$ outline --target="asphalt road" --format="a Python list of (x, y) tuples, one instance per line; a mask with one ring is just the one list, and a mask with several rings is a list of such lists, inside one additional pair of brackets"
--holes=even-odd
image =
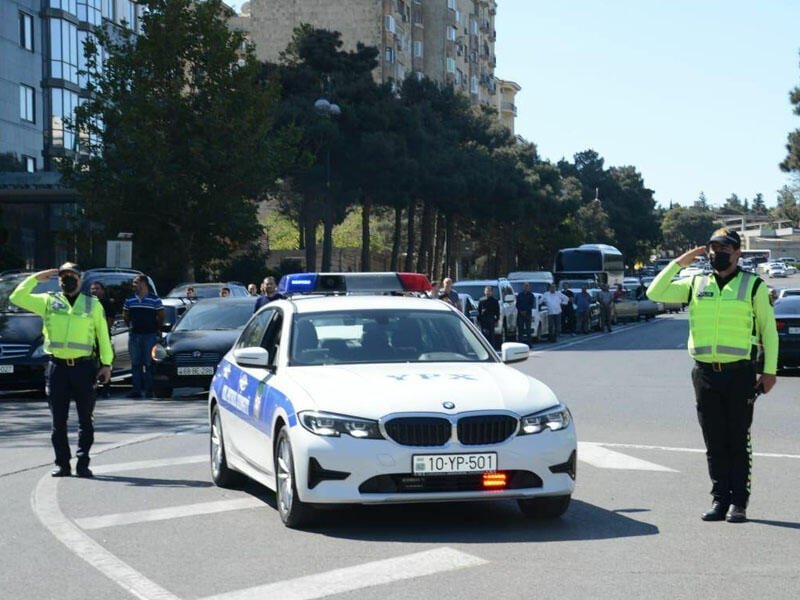
[(774, 391), (758, 400), (753, 428), (754, 462), (750, 522), (740, 525), (700, 522), (699, 515), (710, 503), (708, 479), (689, 377), (691, 362), (685, 351), (687, 320), (683, 314), (622, 327), (609, 334), (562, 337), (557, 345), (539, 344), (520, 369), (544, 381), (572, 408), (580, 441), (577, 489), (566, 516), (550, 523), (525, 520), (512, 502), (347, 508), (326, 513), (319, 525), (310, 531), (287, 530), (280, 522), (271, 493), (257, 485), (226, 491), (211, 484), (207, 459), (208, 437), (203, 399), (160, 401), (101, 400), (98, 405), (94, 480), (50, 478), (49, 415), (42, 401), (5, 396), (0, 403), (0, 598), (116, 599), (141, 598), (276, 598), (282, 600), (325, 597), (370, 599), (445, 598), (796, 598), (800, 596), (800, 507), (797, 501), (800, 455), (796, 424), (800, 421), (800, 377), (781, 376)]

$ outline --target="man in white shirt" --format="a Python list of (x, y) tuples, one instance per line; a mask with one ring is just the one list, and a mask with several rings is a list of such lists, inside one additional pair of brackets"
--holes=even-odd
[(551, 284), (548, 291), (543, 294), (543, 298), (548, 308), (549, 342), (556, 342), (561, 328), (561, 318), (562, 306), (569, 302), (569, 298), (557, 289), (556, 284)]

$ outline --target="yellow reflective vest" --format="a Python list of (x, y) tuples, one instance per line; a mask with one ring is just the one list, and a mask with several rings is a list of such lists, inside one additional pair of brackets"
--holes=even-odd
[(758, 276), (741, 270), (720, 289), (714, 275), (685, 277), (673, 281), (674, 276), (681, 270), (681, 266), (674, 260), (658, 274), (647, 289), (647, 296), (654, 301), (688, 303), (690, 326), (688, 346), (690, 355), (698, 361), (726, 363), (756, 357), (751, 356), (753, 345), (761, 345), (764, 353), (763, 373), (776, 374), (779, 343), (774, 314), (766, 285), (755, 287)]
[(9, 298), (11, 302), (42, 317), (43, 321), (44, 351), (58, 358), (65, 359), (85, 358), (92, 355), (96, 344), (100, 354), (100, 362), (104, 365), (112, 365), (113, 355), (107, 323), (102, 306), (94, 297), (80, 293), (73, 304), (61, 293), (31, 293), (37, 284), (36, 276), (32, 275), (19, 284)]

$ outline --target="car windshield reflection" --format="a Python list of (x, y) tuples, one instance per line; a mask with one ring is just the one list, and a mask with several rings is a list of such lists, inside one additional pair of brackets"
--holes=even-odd
[(175, 328), (175, 331), (220, 330), (231, 330), (242, 329), (253, 313), (253, 303), (243, 302), (229, 303), (208, 301), (195, 304), (185, 312)]

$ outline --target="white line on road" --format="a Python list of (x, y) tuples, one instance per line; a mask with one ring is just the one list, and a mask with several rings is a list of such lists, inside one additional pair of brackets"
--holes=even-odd
[(51, 478), (48, 474), (40, 480), (31, 498), (33, 511), (46, 528), (62, 543), (70, 550), (134, 596), (143, 600), (178, 600), (178, 597), (158, 585), (106, 550), (79, 529), (65, 517), (59, 507), (57, 499), (57, 487), (58, 479)]
[(165, 459), (159, 459), (102, 465), (92, 465), (92, 469), (95, 474), (100, 474), (136, 470), (146, 469), (205, 462), (209, 460), (209, 455), (194, 455), (190, 456), (180, 457)]
[(607, 449), (596, 443), (584, 442), (578, 442), (578, 459), (595, 467), (607, 469), (636, 470), (643, 470), (667, 472), (678, 472), (673, 469), (647, 461), (636, 458), (622, 453)]
[(247, 497), (238, 499), (200, 503), (141, 511), (136, 511), (76, 519), (74, 523), (86, 530), (92, 530), (107, 527), (163, 520), (253, 508), (264, 507), (265, 503), (257, 498)]
[(276, 598), (282, 600), (310, 600), (360, 589), (430, 575), (436, 573), (477, 566), (488, 563), (484, 559), (446, 547), (395, 558), (371, 562), (352, 567), (345, 568), (222, 594), (204, 599), (207, 600), (261, 600), (265, 598)]
[[(645, 450), (654, 450), (675, 452), (696, 453), (705, 453), (706, 449), (694, 448), (688, 448), (648, 445), (616, 443), (607, 443), (597, 442), (593, 444), (605, 447), (616, 448), (638, 449)], [(800, 455), (794, 454), (772, 453), (754, 452), (753, 455), (759, 457), (800, 459)]]

